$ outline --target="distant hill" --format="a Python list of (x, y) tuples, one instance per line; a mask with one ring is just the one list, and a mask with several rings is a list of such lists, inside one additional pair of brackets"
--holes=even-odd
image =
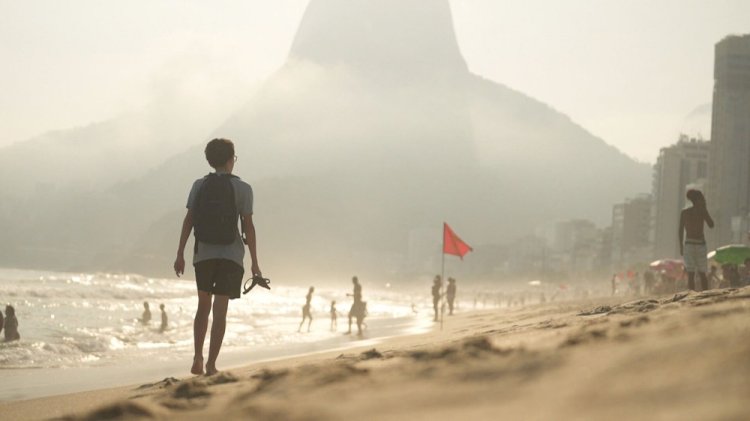
[[(261, 259), (267, 271), (299, 277), (358, 273), (399, 274), (413, 272), (419, 256), (431, 253), (440, 241), (441, 222), (453, 222), (466, 240), (476, 244), (503, 244), (530, 232), (542, 222), (580, 216), (604, 225), (611, 219), (611, 204), (650, 188), (650, 167), (632, 160), (548, 106), (514, 90), (469, 73), (455, 38), (448, 0), (313, 0), (309, 5), (286, 63), (249, 102), (212, 133), (236, 141), (239, 159), (236, 172), (254, 186)], [(208, 171), (199, 144), (167, 160), (149, 173), (111, 188), (88, 223), (93, 229), (80, 249), (86, 257), (71, 260), (104, 268), (166, 274), (170, 269), (190, 181)], [(103, 240), (95, 234), (111, 223), (118, 228), (115, 238)]]

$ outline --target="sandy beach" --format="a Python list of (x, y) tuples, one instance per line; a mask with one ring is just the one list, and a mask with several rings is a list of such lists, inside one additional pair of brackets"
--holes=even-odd
[(213, 376), (153, 379), (153, 383), (0, 404), (3, 420), (64, 418), (85, 420), (146, 418), (151, 419), (258, 419), (271, 420), (406, 419), (702, 419), (740, 420), (750, 418), (747, 396), (750, 391), (750, 287), (627, 300), (620, 298), (537, 305), (523, 308), (474, 311), (447, 317), (442, 332), (437, 326), (429, 333), (388, 339), (377, 345), (253, 364)]

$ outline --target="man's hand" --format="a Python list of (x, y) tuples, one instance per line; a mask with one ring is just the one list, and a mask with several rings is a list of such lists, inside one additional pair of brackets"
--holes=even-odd
[[(257, 263), (253, 263), (251, 267), (251, 271), (253, 276), (261, 276), (262, 278), (262, 273)], [(183, 267), (184, 265), (184, 260), (183, 262)]]
[(184, 274), (185, 264), (184, 256), (182, 255), (178, 255), (174, 263), (174, 269), (177, 276), (178, 278), (182, 274)]

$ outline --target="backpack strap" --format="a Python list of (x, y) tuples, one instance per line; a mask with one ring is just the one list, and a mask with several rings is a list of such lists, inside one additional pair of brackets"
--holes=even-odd
[[(247, 240), (245, 232), (245, 225), (244, 220), (242, 216), (239, 212), (239, 209), (238, 212), (241, 228), (240, 233), (241, 239), (243, 243), (243, 244), (247, 244)], [(231, 174), (228, 175), (232, 178), (241, 179), (238, 176)]]

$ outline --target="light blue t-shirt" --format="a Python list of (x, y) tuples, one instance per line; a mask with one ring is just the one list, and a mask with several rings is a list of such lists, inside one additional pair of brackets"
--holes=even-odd
[[(193, 264), (210, 259), (226, 259), (234, 262), (243, 267), (243, 263), (245, 247), (238, 230), (238, 234), (233, 243), (224, 245), (220, 244), (210, 244), (198, 241), (198, 245), (193, 256)], [(235, 199), (237, 210), (240, 216), (243, 215), (252, 214), (253, 204), (253, 192), (251, 186), (238, 178), (233, 177), (231, 181), (235, 194)], [(190, 191), (186, 206), (189, 210), (194, 208), (198, 193), (206, 177), (204, 177), (194, 182)]]

